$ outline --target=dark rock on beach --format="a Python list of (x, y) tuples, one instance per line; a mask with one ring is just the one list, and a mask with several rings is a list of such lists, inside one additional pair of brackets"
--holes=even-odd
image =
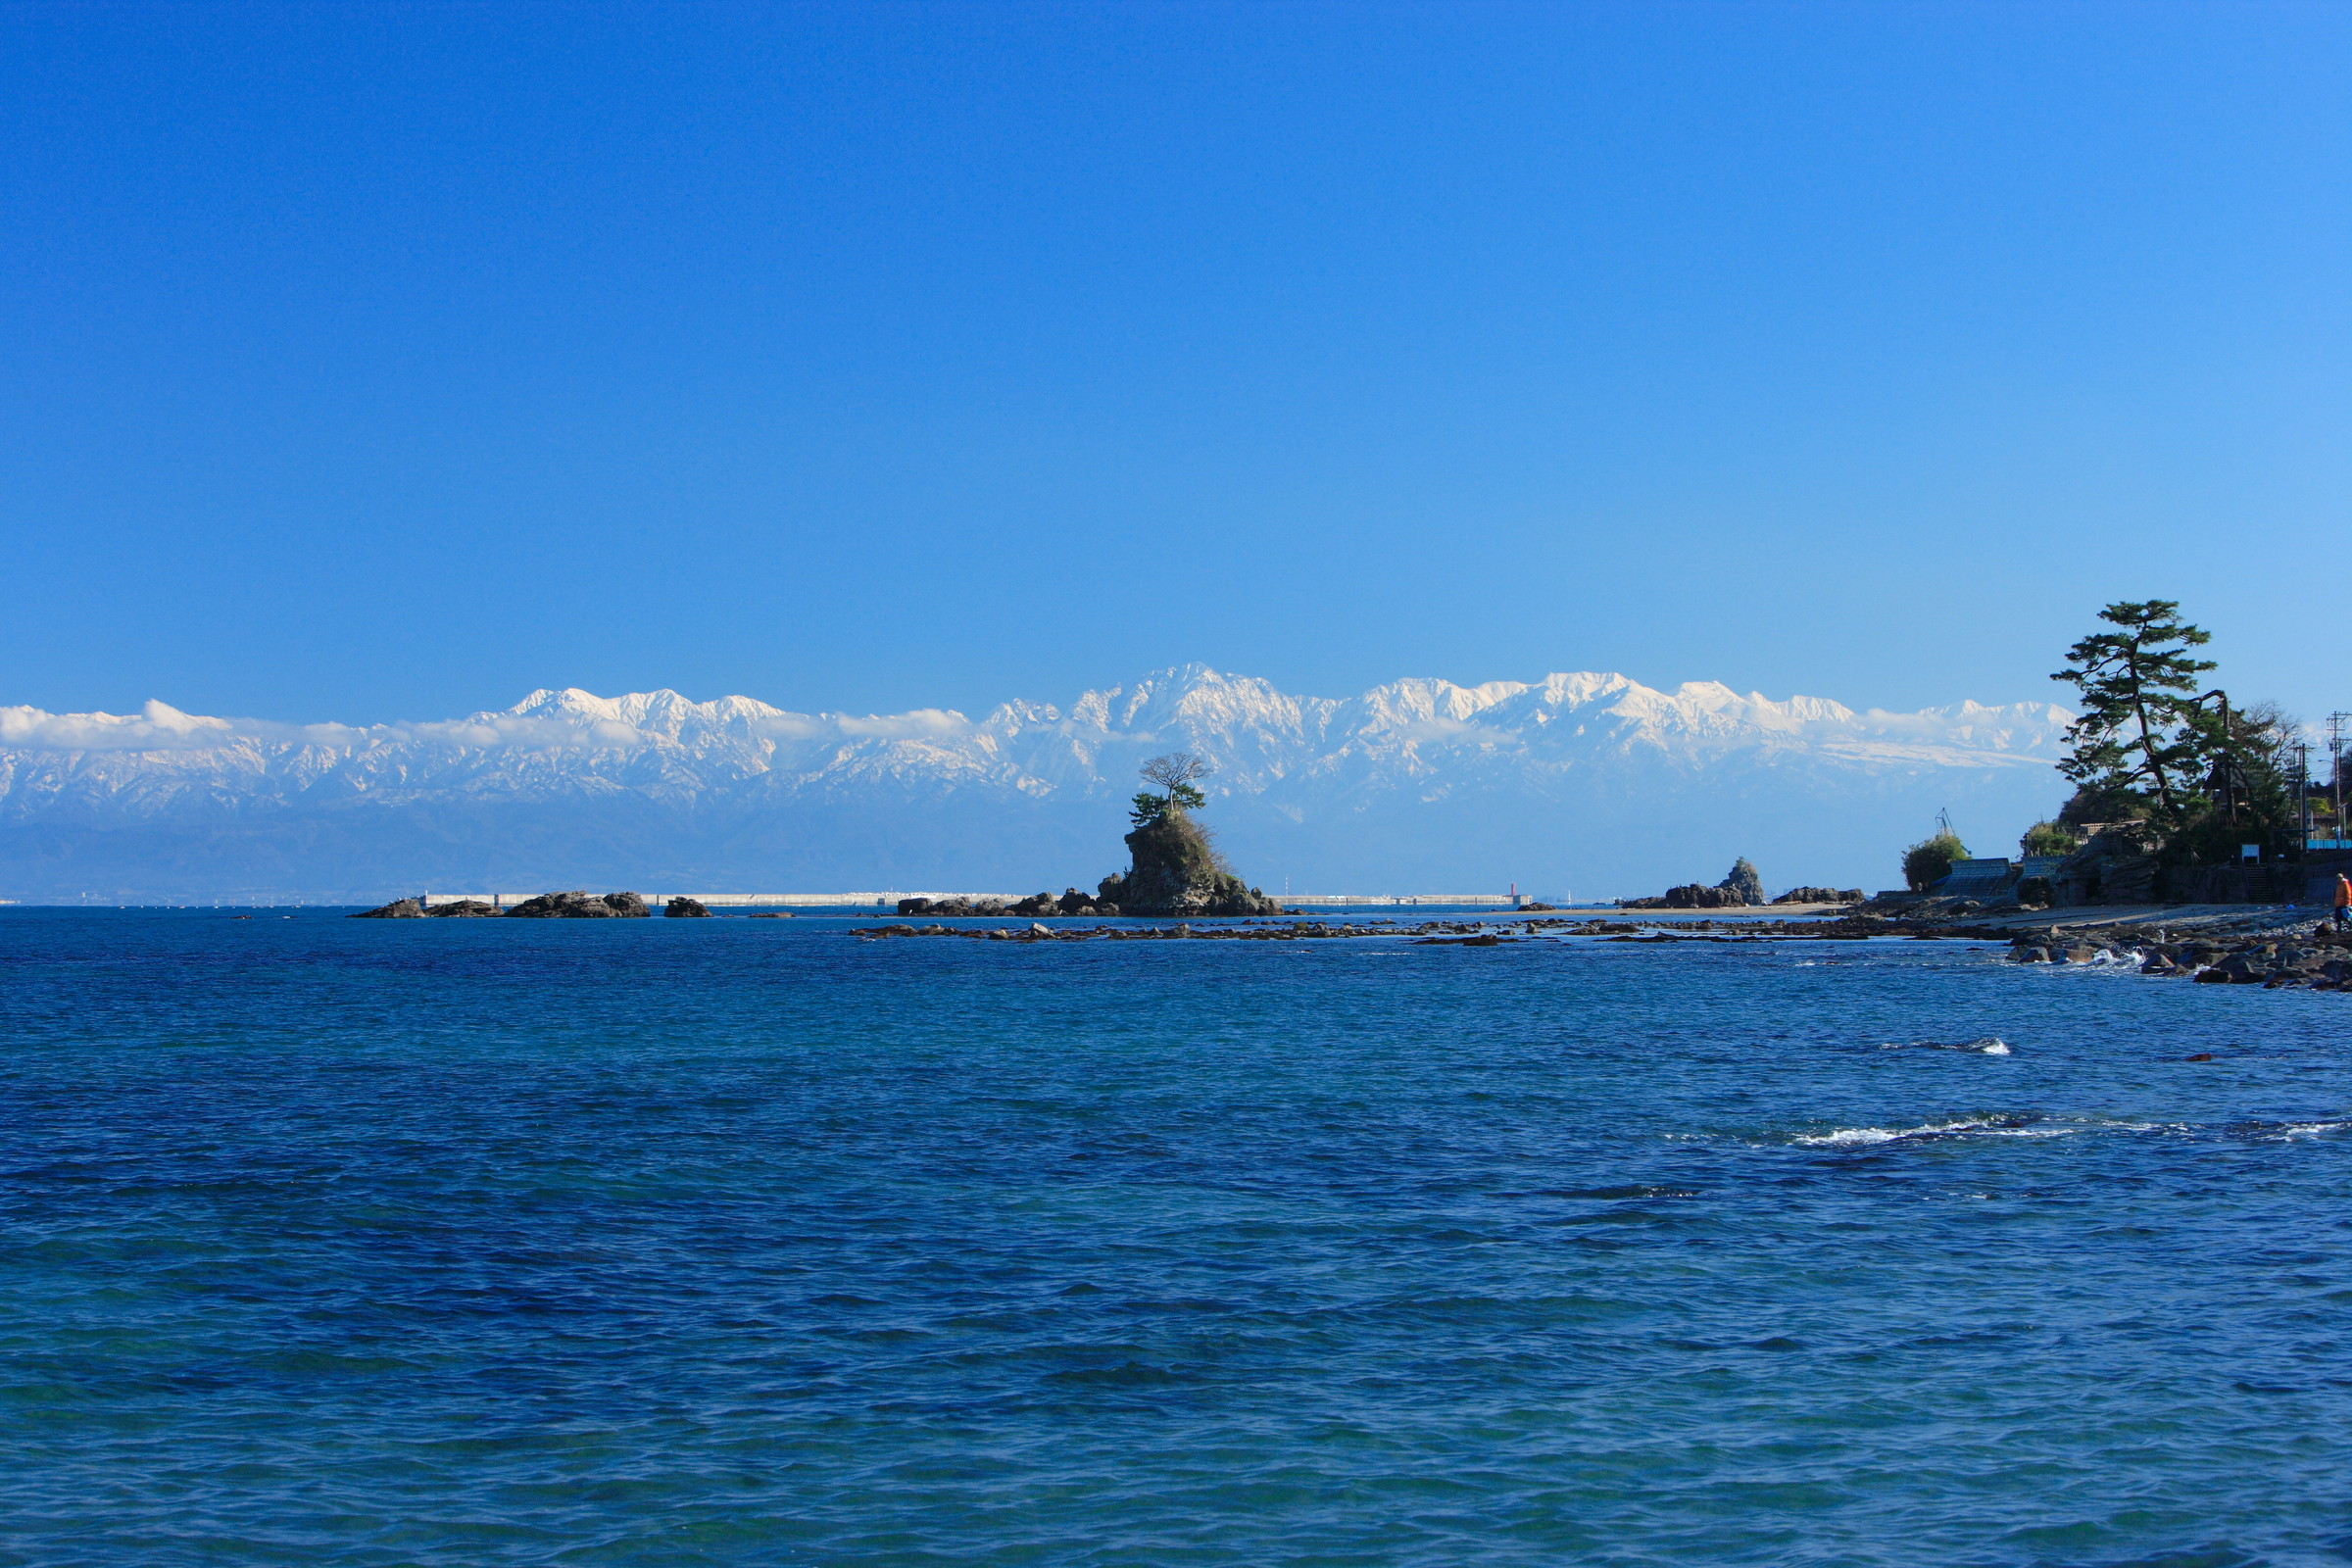
[(2056, 933), (2014, 938), (2011, 956), (2016, 961), (2064, 963), (2135, 962), (2140, 973), (2163, 977), (2185, 977), (2207, 985), (2260, 985), (2275, 989), (2295, 987), (2331, 991), (2352, 990), (2352, 939), (2326, 928), (2250, 937), (2232, 941), (2168, 941), (2160, 934), (2125, 926), (2092, 936), (2060, 939)]
[(1858, 904), (1866, 901), (1867, 895), (1862, 889), (1838, 890), (1823, 887), (1806, 886), (1791, 889), (1770, 902), (1774, 905)]

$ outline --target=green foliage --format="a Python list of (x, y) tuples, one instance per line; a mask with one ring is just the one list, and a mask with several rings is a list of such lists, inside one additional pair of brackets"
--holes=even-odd
[(2033, 824), (2021, 838), (2021, 852), (2025, 857), (2062, 856), (2070, 854), (2081, 847), (2082, 840), (2072, 828), (2060, 822), (2046, 820)]
[(2103, 787), (2086, 784), (2079, 787), (2061, 808), (2056, 818), (2058, 825), (2078, 829), (2087, 824), (2144, 820), (2150, 815), (2151, 802), (2143, 793), (2127, 787)]
[(1164, 793), (1140, 792), (1132, 798), (1130, 815), (1133, 825), (1142, 828), (1164, 817), (1206, 807), (1206, 797), (1194, 783), (1215, 770), (1208, 760), (1187, 751), (1151, 758), (1138, 771), (1147, 782), (1160, 785)]
[(2189, 866), (2236, 858), (2242, 844), (2283, 849), (2300, 831), (2290, 779), (2296, 725), (2270, 704), (2236, 708), (2221, 690), (2192, 695), (2215, 664), (2188, 652), (2211, 641), (2207, 633), (2179, 619), (2176, 602), (2150, 601), (2109, 605), (2101, 617), (2119, 629), (2086, 637), (2070, 650), (2070, 667), (2052, 677), (2076, 685), (2082, 694), (2083, 713), (2068, 735), (2073, 750), (2059, 767), (2079, 788), (2058, 816), (2065, 825), (2145, 819), (2156, 831), (2165, 863)]
[(2161, 854), (2168, 864), (2185, 866), (2237, 861), (2243, 845), (2256, 845), (2266, 858), (2300, 843), (2301, 824), (2291, 782), (2292, 748), (2297, 726), (2269, 704), (2243, 710), (2222, 709), (2201, 716), (2199, 727), (2209, 765), (2191, 808), (2169, 836)]
[(1180, 781), (1172, 785), (1168, 795), (1157, 795), (1148, 792), (1140, 792), (1131, 799), (1130, 818), (1133, 825), (1141, 827), (1159, 820), (1165, 816), (1202, 808), (1206, 803), (1205, 796), (1191, 785)]
[(2192, 658), (2187, 650), (2209, 643), (2211, 634), (2179, 619), (2177, 601), (2110, 603), (2100, 615), (2118, 630), (2087, 635), (2069, 650), (2069, 666), (2051, 677), (2079, 688), (2083, 711), (2066, 735), (2072, 750), (2058, 767), (2067, 778), (2103, 792), (2132, 791), (2151, 795), (2168, 825), (2180, 819), (2186, 787), (2202, 769), (2207, 742), (2195, 692), (2202, 674), (2217, 667), (2213, 662)]
[(1216, 850), (1209, 832), (1188, 813), (1206, 805), (1206, 798), (1193, 783), (1214, 770), (1208, 760), (1187, 752), (1151, 759), (1139, 771), (1146, 782), (1160, 785), (1163, 793), (1142, 792), (1134, 796), (1130, 814), (1135, 827), (1124, 839), (1132, 855), (1129, 870), (1102, 879), (1100, 896), (1129, 913), (1252, 914), (1278, 912), (1277, 904), (1241, 882)]
[(1966, 847), (1956, 835), (1947, 831), (1938, 833), (1910, 847), (1905, 853), (1902, 861), (1902, 869), (1908, 888), (1915, 892), (1924, 891), (1932, 884), (1946, 875), (1955, 861), (1970, 858)]

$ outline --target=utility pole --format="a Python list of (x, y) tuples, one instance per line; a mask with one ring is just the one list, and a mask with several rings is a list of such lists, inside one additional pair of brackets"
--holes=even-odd
[(2218, 700), (2221, 723), (2219, 752), (2213, 772), (2207, 782), (2218, 790), (2222, 798), (2226, 823), (2234, 828), (2236, 821), (2236, 778), (2234, 774), (2235, 737), (2232, 731), (2230, 706), (2226, 691), (2215, 689), (2193, 700), (2199, 706), (2209, 699)]
[(2309, 804), (2308, 742), (2298, 739), (2291, 744), (2295, 759), (2294, 778), (2298, 815), (2298, 836), (2294, 852), (2295, 858), (2300, 859), (2307, 853), (2311, 836), (2311, 824)]
[(2334, 809), (2334, 841), (2340, 845), (2345, 836), (2343, 795), (2344, 750), (2347, 731), (2352, 728), (2352, 712), (2336, 711), (2328, 714), (2329, 747), (2331, 761), (2331, 788)]

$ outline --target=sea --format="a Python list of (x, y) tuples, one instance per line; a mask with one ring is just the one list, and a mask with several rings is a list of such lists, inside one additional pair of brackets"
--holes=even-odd
[(1473, 948), (1370, 940), (1034, 943), (858, 939), (850, 920), (352, 921), (331, 910), (0, 909), (0, 1563), (15, 1565), (1935, 1565), (1938, 1568), (2214, 1568), (2352, 1561), (2352, 996), (2197, 986), (2111, 965), (2018, 965), (1982, 941), (1642, 943), (1580, 936)]

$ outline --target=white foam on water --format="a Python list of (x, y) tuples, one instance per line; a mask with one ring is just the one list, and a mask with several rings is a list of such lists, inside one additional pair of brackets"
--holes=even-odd
[(1890, 1142), (1906, 1135), (1892, 1130), (1874, 1128), (1840, 1129), (1824, 1135), (1801, 1135), (1792, 1140), (1796, 1145), (1819, 1147), (1850, 1147)]
[(1924, 1124), (1915, 1127), (1896, 1129), (1873, 1127), (1838, 1129), (1826, 1134), (1800, 1135), (1791, 1140), (1795, 1145), (1810, 1147), (1864, 1147), (1922, 1137), (1980, 1136), (2049, 1137), (2066, 1136), (2077, 1130), (2072, 1128), (2035, 1128), (2013, 1125), (2005, 1119), (1970, 1118), (1950, 1122)]
[[(1906, 1043), (1909, 1048), (1942, 1050), (1990, 1055), (2010, 1055), (2013, 1052), (2006, 1042), (1997, 1037), (1985, 1037), (1966, 1042), (1945, 1042), (1923, 1040)], [(1882, 1042), (1882, 1049), (1907, 1049), (1904, 1043)]]
[(2284, 1138), (2313, 1137), (2343, 1130), (2352, 1126), (2352, 1122), (2340, 1120), (2285, 1124), (2278, 1135)]
[[(1959, 1137), (2035, 1139), (2063, 1138), (2085, 1133), (2134, 1133), (2194, 1134), (2201, 1130), (2197, 1124), (2112, 1120), (2095, 1117), (2078, 1117), (2028, 1124), (2014, 1117), (1979, 1117), (1901, 1128), (1869, 1127), (1838, 1129), (1828, 1133), (1796, 1136), (1789, 1142), (1806, 1147), (1859, 1148), (1905, 1140)], [(2352, 1130), (2352, 1119), (2281, 1124), (2267, 1134), (2275, 1138), (2304, 1137)]]

